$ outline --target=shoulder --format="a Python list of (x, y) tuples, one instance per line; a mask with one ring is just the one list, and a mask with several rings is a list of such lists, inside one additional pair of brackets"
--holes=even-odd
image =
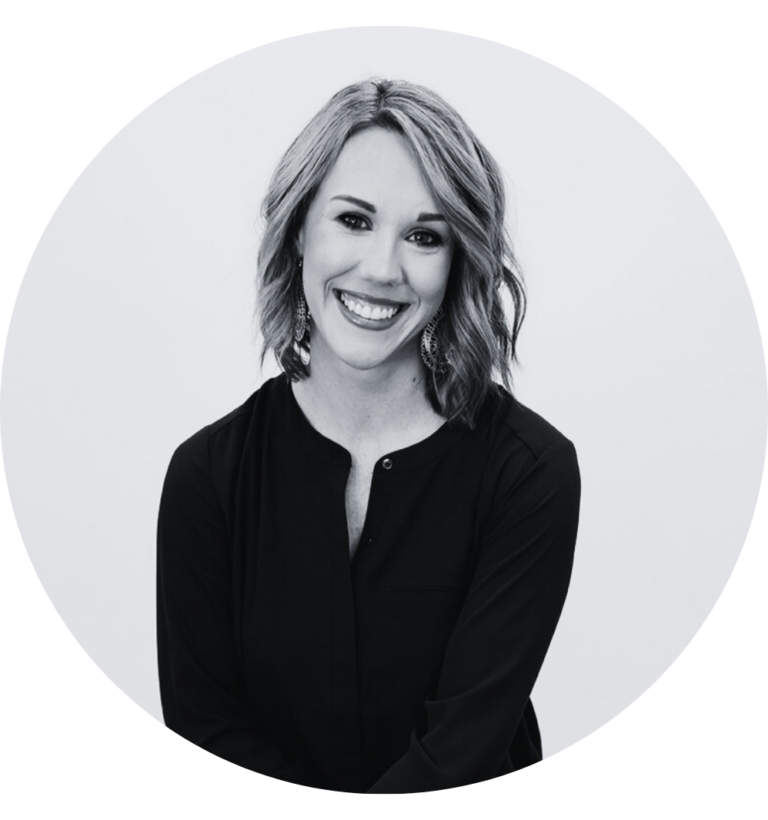
[(542, 493), (556, 486), (571, 488), (578, 493), (580, 485), (580, 476), (575, 446), (569, 438), (538, 413), (524, 405), (501, 386), (495, 386), (485, 405), (478, 433), (485, 438), (489, 453), (486, 469), (486, 485), (495, 497), (526, 486), (537, 486)]
[(523, 404), (500, 385), (494, 385), (484, 409), (483, 420), (488, 434), (496, 439), (497, 445), (506, 445), (515, 449), (527, 451), (531, 460), (536, 461), (550, 451), (575, 449), (573, 443), (552, 424), (536, 412)]
[(279, 383), (281, 376), (266, 382), (240, 405), (222, 417), (208, 424), (183, 441), (173, 453), (168, 472), (169, 478), (189, 477), (206, 473), (211, 477), (233, 472), (237, 467), (249, 440), (253, 438), (254, 430), (265, 411), (279, 413), (278, 403), (280, 396)]
[[(489, 413), (483, 417), (488, 456), (483, 477), (480, 521), (485, 535), (505, 533), (510, 525), (532, 528), (531, 532), (562, 533), (563, 556), (571, 555), (579, 516), (581, 480), (575, 447), (568, 437), (540, 415), (518, 401), (505, 390), (499, 388), (489, 402)], [(547, 539), (538, 539), (543, 545)]]

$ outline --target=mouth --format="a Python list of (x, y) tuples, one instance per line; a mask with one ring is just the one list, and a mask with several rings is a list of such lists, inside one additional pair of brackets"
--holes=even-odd
[(374, 329), (383, 329), (392, 325), (398, 316), (408, 308), (408, 304), (389, 300), (380, 299), (353, 292), (334, 289), (334, 293), (342, 309), (342, 314), (356, 325)]

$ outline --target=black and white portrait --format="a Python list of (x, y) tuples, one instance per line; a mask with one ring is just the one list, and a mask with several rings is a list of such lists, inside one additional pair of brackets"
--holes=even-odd
[[(542, 759), (540, 734), (530, 696), (568, 592), (578, 522), (580, 483), (575, 447), (560, 431), (511, 396), (509, 371), (526, 301), (506, 232), (504, 181), (494, 160), (458, 114), (431, 90), (403, 81), (371, 79), (340, 90), (301, 132), (277, 165), (264, 204), (265, 227), (258, 259), (259, 322), (264, 342), (285, 372), (265, 383), (245, 403), (191, 438), (176, 451), (165, 482), (158, 532), (158, 639), (163, 710), (168, 727), (241, 766), (305, 785), (348, 791), (407, 793), (461, 786), (517, 770)], [(514, 305), (509, 319), (502, 304), (505, 294)]]
[(291, 790), (376, 794), (438, 792), (511, 776), (571, 746), (620, 714), (666, 671), (703, 624), (735, 565), (755, 507), (765, 449), (765, 372), (757, 323), (737, 261), (720, 226), (691, 179), (659, 143), (623, 110), (574, 77), (512, 48), (425, 28), (333, 30), (287, 40), (230, 59), (181, 84), (129, 123), (87, 167), (64, 199), (35, 250), (15, 308), (3, 371), (3, 452), (16, 519), (37, 574), (63, 620), (92, 659), (133, 701), (195, 747)]

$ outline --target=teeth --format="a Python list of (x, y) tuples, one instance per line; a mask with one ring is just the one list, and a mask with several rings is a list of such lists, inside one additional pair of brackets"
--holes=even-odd
[(392, 318), (398, 312), (399, 308), (395, 307), (386, 308), (379, 306), (374, 306), (356, 301), (345, 293), (341, 292), (340, 299), (347, 309), (359, 316), (363, 318), (374, 320), (383, 320)]

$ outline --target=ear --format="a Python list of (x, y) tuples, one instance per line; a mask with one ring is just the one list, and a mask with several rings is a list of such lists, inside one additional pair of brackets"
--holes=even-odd
[(303, 259), (304, 253), (304, 226), (302, 225), (299, 229), (297, 233), (295, 244), (295, 248), (299, 259)]

